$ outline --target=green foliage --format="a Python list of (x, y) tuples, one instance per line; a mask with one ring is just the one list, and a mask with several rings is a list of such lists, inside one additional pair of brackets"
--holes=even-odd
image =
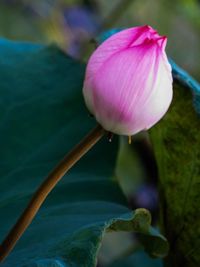
[(7, 1), (0, 1), (0, 10), (1, 14), (0, 19), (0, 36), (4, 36), (5, 38), (9, 38), (15, 40), (28, 40), (34, 42), (44, 42), (45, 40), (45, 36), (43, 32), (42, 31), (42, 26), (41, 28), (39, 17), (37, 20), (30, 14), (30, 10), (26, 9), (22, 2), (18, 4), (13, 2), (19, 2), (21, 1), (10, 1), (14, 3), (8, 3), (10, 2), (8, 0), (6, 5), (5, 2)]
[[(54, 46), (46, 47), (37, 45), (14, 43), (4, 40), (0, 40), (0, 130), (1, 134), (0, 143), (1, 150), (0, 157), (0, 212), (1, 216), (0, 225), (0, 236), (2, 240), (27, 204), (33, 193), (48, 173), (65, 154), (94, 126), (95, 122), (87, 114), (83, 101), (81, 90), (84, 76), (85, 66), (71, 59)], [(39, 267), (54, 266), (68, 266), (91, 267), (96, 265), (98, 253), (104, 234), (109, 231), (135, 231), (140, 233), (142, 242), (151, 255), (163, 257), (167, 252), (168, 246), (165, 238), (161, 236), (150, 227), (150, 213), (142, 208), (132, 212), (128, 207), (126, 201), (116, 181), (111, 178), (114, 172), (118, 146), (117, 142), (109, 143), (105, 138), (94, 147), (60, 182), (46, 200), (33, 222), (19, 241), (14, 250), (1, 266), (8, 267), (35, 266)]]
[(147, 254), (142, 251), (136, 251), (133, 255), (126, 257), (117, 261), (116, 261), (107, 267), (143, 267), (162, 267), (163, 265), (161, 260), (160, 259), (156, 259), (150, 258)]
[(199, 265), (200, 261), (199, 246), (200, 248), (200, 215), (199, 211), (200, 193), (200, 134), (200, 119), (195, 112), (192, 103), (192, 97), (191, 92), (183, 87), (174, 86), (174, 97), (172, 105), (169, 111), (163, 120), (155, 127), (150, 132), (158, 164), (160, 180), (160, 187), (162, 199), (162, 214), (163, 226), (165, 230), (171, 246), (170, 253), (168, 259), (168, 266), (175, 266), (194, 267)]

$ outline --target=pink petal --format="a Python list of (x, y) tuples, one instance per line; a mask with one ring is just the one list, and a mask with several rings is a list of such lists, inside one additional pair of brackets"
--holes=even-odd
[(146, 100), (147, 101), (143, 100), (143, 105), (142, 103), (138, 103), (137, 109), (135, 109), (135, 117), (137, 117), (137, 121), (134, 122), (134, 126), (131, 122), (130, 125), (129, 131), (132, 132), (136, 133), (141, 131), (142, 130), (146, 130), (150, 128), (160, 120), (164, 115), (168, 109), (171, 102), (173, 93), (172, 88), (172, 79), (170, 71), (170, 69), (166, 69), (166, 62), (164, 62), (161, 57), (160, 63), (159, 61), (159, 66), (152, 92)]
[(87, 79), (90, 79), (90, 77), (93, 77), (94, 73), (96, 73), (103, 63), (108, 60), (110, 56), (114, 55), (115, 53), (120, 52), (124, 49), (131, 47), (131, 46), (141, 44), (143, 41), (145, 39), (151, 35), (155, 35), (156, 31), (151, 28), (152, 27), (145, 25), (147, 26), (142, 26), (130, 28), (119, 32), (115, 34), (103, 42), (94, 52), (89, 60), (87, 67), (86, 76)]
[[(158, 65), (157, 58), (157, 54), (158, 46), (154, 44), (149, 44), (138, 47), (137, 49), (129, 48), (118, 53), (113, 56), (103, 64), (96, 74), (92, 85), (95, 90), (93, 90), (93, 100), (96, 119), (107, 130), (121, 134), (130, 134), (130, 124), (135, 126), (138, 118), (134, 115), (137, 109), (150, 94), (155, 82), (155, 72), (157, 72)], [(148, 85), (148, 90), (145, 90)]]

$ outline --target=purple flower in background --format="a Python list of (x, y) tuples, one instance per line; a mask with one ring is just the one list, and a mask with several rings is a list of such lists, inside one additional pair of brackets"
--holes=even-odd
[(142, 185), (142, 186), (138, 188), (137, 192), (135, 193), (134, 198), (135, 206), (137, 207), (141, 207), (146, 208), (150, 210), (153, 210), (157, 208), (158, 204), (158, 193), (156, 187), (152, 185)]
[(68, 33), (71, 35), (69, 48), (68, 48), (67, 52), (71, 55), (75, 57), (78, 57), (80, 52), (81, 47), (83, 43), (93, 37), (98, 30), (100, 26), (100, 23), (97, 15), (95, 11), (89, 8), (81, 6), (74, 6), (76, 7), (72, 7), (66, 8), (64, 10), (64, 26), (68, 29)]
[(89, 34), (90, 35), (96, 34), (95, 33), (99, 26), (99, 24), (97, 21), (97, 17), (93, 12), (92, 10), (86, 7), (76, 6), (74, 7), (66, 8), (64, 11), (64, 16), (68, 27), (69, 27), (74, 30), (83, 30)]

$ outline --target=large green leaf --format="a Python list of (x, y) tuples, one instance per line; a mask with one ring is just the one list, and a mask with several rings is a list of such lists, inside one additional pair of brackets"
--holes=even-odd
[[(36, 45), (16, 43), (0, 40), (0, 47), (0, 146), (1, 150), (0, 157), (0, 212), (1, 216), (0, 225), (0, 235), (1, 241), (16, 220), (30, 199), (32, 194), (47, 174), (66, 153), (95, 125), (95, 121), (88, 116), (83, 101), (81, 91), (85, 68), (83, 64), (74, 61), (54, 46), (46, 47)], [(167, 252), (167, 241), (150, 227), (150, 216), (147, 210), (141, 209), (134, 211), (129, 210), (125, 199), (117, 183), (111, 178), (114, 172), (118, 147), (117, 142), (109, 143), (105, 137), (66, 175), (49, 196), (40, 210), (33, 222), (17, 244), (14, 250), (2, 265), (6, 267), (37, 266), (95, 266), (97, 259), (97, 254), (105, 231), (136, 231), (140, 233), (144, 244), (148, 251), (150, 239), (152, 245), (149, 251), (152, 255), (163, 257)]]
[(195, 112), (192, 103), (192, 95), (189, 89), (175, 85), (174, 90), (174, 97), (172, 105), (165, 118), (155, 127), (151, 131), (151, 135), (159, 169), (160, 182), (162, 201), (162, 212), (163, 226), (170, 243), (171, 248), (168, 259), (168, 267), (177, 266), (192, 267), (199, 266), (200, 260), (200, 255), (199, 251), (200, 245), (200, 210), (199, 206), (200, 200), (200, 118)]

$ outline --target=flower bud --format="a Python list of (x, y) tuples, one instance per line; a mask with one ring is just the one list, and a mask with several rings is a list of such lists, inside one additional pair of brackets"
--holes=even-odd
[(90, 57), (87, 67), (83, 91), (84, 99), (89, 110), (95, 117), (105, 130), (118, 134), (127, 135), (133, 135), (143, 130), (147, 130), (160, 120), (166, 112), (172, 100), (172, 80), (171, 67), (167, 59), (165, 48), (167, 40), (166, 36), (160, 36), (154, 29), (148, 26), (130, 28), (119, 32), (113, 35), (101, 44)]

